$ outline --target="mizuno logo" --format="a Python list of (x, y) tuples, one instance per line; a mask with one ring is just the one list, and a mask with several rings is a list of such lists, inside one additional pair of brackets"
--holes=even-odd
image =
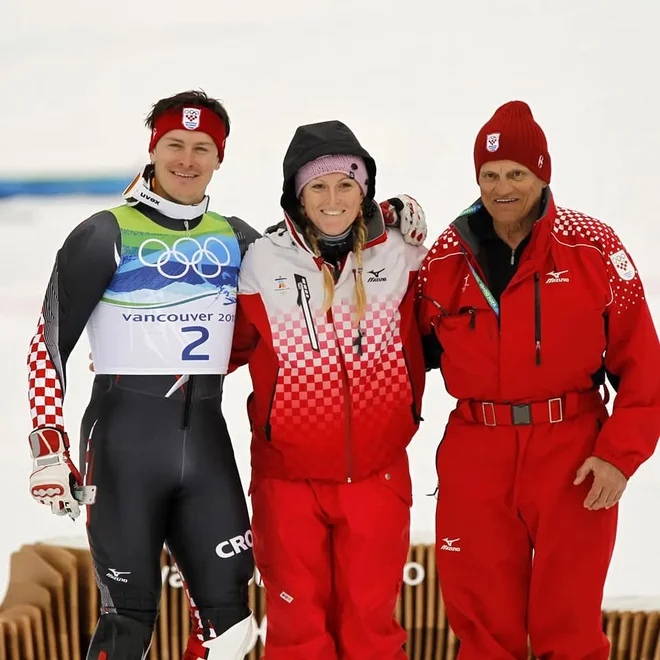
[(444, 551), (456, 552), (460, 552), (461, 548), (453, 545), (459, 541), (461, 537), (453, 539), (447, 538), (443, 538), (444, 543), (440, 549)]
[(562, 271), (550, 271), (547, 273), (548, 277), (546, 280), (546, 284), (555, 283), (567, 283), (570, 281), (568, 277), (563, 277), (561, 276), (569, 272), (567, 269)]
[(368, 273), (372, 276), (368, 278), (367, 282), (383, 282), (387, 281), (387, 277), (380, 277), (380, 275), (386, 268), (382, 268), (378, 270), (369, 270)]
[(115, 569), (109, 568), (108, 570), (107, 577), (119, 582), (127, 583), (128, 581), (127, 579), (119, 576), (126, 575), (130, 575), (130, 572), (125, 572), (119, 571)]

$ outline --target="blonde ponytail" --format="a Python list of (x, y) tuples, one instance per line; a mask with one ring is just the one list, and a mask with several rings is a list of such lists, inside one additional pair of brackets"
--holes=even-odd
[(356, 324), (359, 324), (363, 317), (366, 307), (366, 293), (363, 280), (362, 271), (362, 262), (363, 250), (367, 237), (367, 227), (361, 209), (355, 222), (355, 237), (353, 250), (356, 258), (357, 268), (355, 286), (355, 292), (357, 308), (357, 313)]
[[(331, 307), (334, 301), (334, 293), (335, 289), (333, 276), (327, 264), (323, 260), (322, 268), (324, 292), (324, 298), (322, 311), (325, 315)], [(313, 252), (316, 257), (322, 258), (318, 242), (318, 238), (314, 227), (310, 221), (307, 221), (305, 228), (305, 235)]]

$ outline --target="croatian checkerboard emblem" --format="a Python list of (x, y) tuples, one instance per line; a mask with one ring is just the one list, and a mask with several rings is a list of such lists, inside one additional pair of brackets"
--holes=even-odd
[(632, 280), (635, 276), (636, 272), (634, 267), (630, 261), (624, 249), (610, 255), (609, 258), (613, 264), (619, 276), (625, 280)]
[(487, 141), (487, 150), (490, 152), (494, 152), (498, 150), (500, 145), (500, 133), (495, 133), (491, 134), (488, 134), (486, 139)]
[(182, 123), (185, 128), (189, 130), (194, 130), (198, 128), (200, 122), (201, 110), (197, 108), (183, 108)]

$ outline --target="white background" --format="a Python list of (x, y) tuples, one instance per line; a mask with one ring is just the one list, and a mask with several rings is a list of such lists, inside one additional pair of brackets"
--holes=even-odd
[[(237, 215), (261, 229), (280, 220), (281, 161), (297, 125), (336, 117), (349, 125), (377, 160), (378, 168), (378, 199), (406, 191), (418, 198), (426, 209), (432, 238), (478, 196), (471, 157), (475, 133), (501, 103), (514, 99), (527, 100), (546, 133), (553, 162), (553, 189), (558, 203), (596, 216), (614, 226), (638, 264), (656, 322), (660, 317), (660, 219), (657, 212), (660, 87), (658, 83), (660, 6), (656, 0), (534, 0), (396, 1), (197, 0), (153, 3), (26, 0), (3, 4), (0, 38), (0, 179), (42, 175), (132, 174), (145, 161), (148, 136), (142, 122), (153, 101), (188, 88), (201, 88), (225, 101), (233, 121), (225, 162), (210, 186), (213, 210)], [(57, 536), (84, 535), (84, 522), (56, 518), (29, 498), (27, 487), (30, 462), (26, 437), (30, 427), (25, 359), (56, 250), (74, 226), (94, 211), (117, 203), (119, 199), (45, 198), (0, 201), (1, 422), (4, 428), (0, 454), (0, 598), (7, 584), (9, 555), (23, 543)], [(634, 476), (622, 503), (617, 547), (606, 588), (606, 597), (660, 597), (660, 459), (656, 455)], [(451, 403), (437, 371), (428, 380), (423, 413), (426, 421), (410, 447), (414, 481), (413, 540), (432, 542), (435, 480), (433, 459)], [(231, 377), (223, 403), (245, 484), (249, 473), (248, 434), (244, 403), (251, 386), (246, 370)], [(76, 445), (80, 418), (90, 392), (91, 376), (87, 370), (88, 341), (83, 336), (69, 363), (65, 419)]]

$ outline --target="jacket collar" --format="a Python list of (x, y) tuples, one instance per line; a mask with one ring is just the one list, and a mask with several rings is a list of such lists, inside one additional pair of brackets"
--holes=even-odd
[(179, 220), (192, 220), (198, 218), (208, 211), (209, 197), (205, 196), (199, 204), (193, 205), (184, 205), (166, 199), (156, 194), (151, 188), (152, 167), (147, 165), (144, 169), (125, 190), (122, 195), (127, 205), (132, 206), (143, 204), (152, 208), (167, 217)]
[[(492, 220), (484, 208), (482, 201), (478, 199), (452, 222), (452, 226), (458, 235), (463, 245), (475, 256), (479, 254), (483, 241), (496, 237), (492, 224)], [(548, 236), (556, 216), (556, 209), (552, 192), (549, 187), (546, 187), (543, 194), (541, 212), (532, 229), (532, 238), (537, 246), (544, 241), (539, 241), (539, 235)]]
[[(373, 203), (373, 211), (367, 222), (367, 241), (365, 242), (364, 249), (368, 249), (387, 240), (387, 234), (383, 217), (382, 212), (378, 204)], [(316, 257), (311, 249), (304, 232), (301, 228), (298, 223), (294, 221), (288, 213), (285, 213), (284, 222), (287, 232), (295, 245), (312, 255), (319, 269), (322, 267), (323, 261), (322, 257)]]

